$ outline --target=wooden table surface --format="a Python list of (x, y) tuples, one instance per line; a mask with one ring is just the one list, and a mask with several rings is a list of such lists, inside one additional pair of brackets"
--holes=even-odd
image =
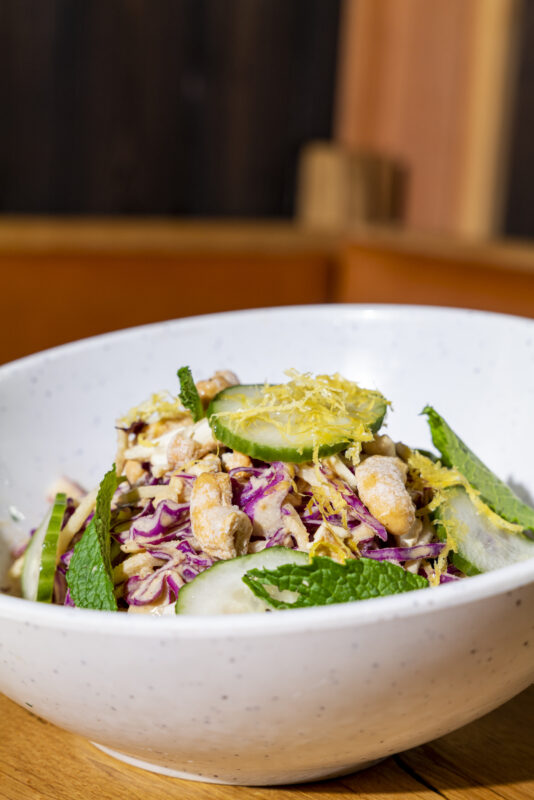
[(323, 800), (342, 800), (357, 796), (363, 800), (435, 800), (440, 797), (452, 800), (497, 800), (532, 800), (534, 796), (534, 684), (529, 689), (496, 711), (456, 732), (430, 743), (393, 757), (370, 769), (332, 781), (287, 787), (260, 788), (225, 786), (184, 781), (152, 774), (124, 764), (105, 755), (83, 739), (64, 732), (0, 696), (0, 799), (19, 800), (108, 800), (155, 800), (212, 798), (216, 800), (238, 800), (248, 798), (256, 800), (302, 800), (319, 797)]

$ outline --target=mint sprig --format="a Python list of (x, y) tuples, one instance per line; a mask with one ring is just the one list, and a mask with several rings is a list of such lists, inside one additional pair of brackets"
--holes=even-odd
[(180, 383), (180, 391), (179, 396), (183, 405), (192, 415), (194, 422), (197, 422), (204, 417), (204, 409), (189, 367), (185, 366), (180, 368), (177, 373)]
[[(326, 557), (316, 557), (308, 564), (285, 564), (273, 570), (255, 569), (248, 571), (242, 579), (255, 595), (274, 608), (279, 609), (288, 609), (342, 603), (396, 594), (428, 587), (427, 578), (408, 572), (398, 565), (388, 562), (365, 558), (347, 560), (343, 565)], [(281, 599), (275, 594), (285, 591), (294, 592), (297, 596), (292, 602)]]
[(66, 576), (67, 584), (76, 607), (117, 611), (117, 603), (114, 593), (110, 553), (110, 534), (111, 502), (121, 478), (117, 476), (115, 464), (105, 475), (100, 485), (96, 501), (95, 513), (79, 541), (75, 546)]
[(534, 530), (534, 509), (526, 504), (476, 456), (454, 432), (434, 408), (426, 406), (422, 413), (427, 415), (433, 443), (440, 453), (442, 462), (446, 467), (455, 467), (480, 494), (482, 500), (501, 517), (509, 522), (516, 523), (530, 530)]

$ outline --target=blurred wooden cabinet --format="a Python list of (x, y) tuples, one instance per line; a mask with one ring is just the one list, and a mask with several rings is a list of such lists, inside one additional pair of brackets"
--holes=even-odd
[(2, 327), (0, 362), (76, 339), (126, 327), (190, 315), (267, 306), (341, 302), (451, 305), (507, 312), (534, 317), (534, 247), (506, 242), (475, 243), (409, 233), (399, 229), (362, 226), (344, 234), (322, 233), (290, 223), (249, 223), (183, 222), (168, 220), (5, 218), (0, 221), (0, 311)]
[(504, 240), (480, 242), (417, 234), (389, 229), (374, 229), (355, 235), (341, 248), (336, 275), (336, 299), (343, 302), (428, 304), (474, 308), (534, 317), (534, 246)]
[(161, 220), (78, 220), (5, 218), (0, 224), (0, 311), (3, 335), (0, 339), (0, 362), (76, 339), (130, 326), (197, 314), (265, 306), (327, 302), (332, 299), (333, 273), (333, 247), (331, 237), (304, 233), (289, 224), (185, 223)]

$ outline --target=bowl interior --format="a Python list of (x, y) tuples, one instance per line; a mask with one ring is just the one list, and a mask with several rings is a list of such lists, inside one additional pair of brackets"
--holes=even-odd
[(316, 373), (338, 372), (368, 388), (379, 388), (393, 403), (387, 419), (387, 433), (414, 446), (431, 447), (427, 424), (419, 412), (427, 403), (433, 405), (483, 461), (527, 500), (534, 498), (534, 475), (528, 443), (534, 442), (534, 416), (529, 412), (534, 402), (534, 322), (526, 319), (465, 310), (393, 306), (325, 306), (258, 310), (205, 316), (142, 327), (90, 339), (28, 357), (0, 369), (0, 415), (3, 447), (0, 453), (0, 536), (4, 570), (10, 548), (23, 539), (44, 513), (46, 488), (59, 476), (66, 475), (88, 488), (96, 484), (113, 460), (115, 444), (114, 420), (125, 411), (159, 389), (177, 390), (176, 369), (188, 364), (197, 378), (209, 376), (216, 368), (234, 369), (244, 383), (284, 380), (284, 370), (291, 367)]

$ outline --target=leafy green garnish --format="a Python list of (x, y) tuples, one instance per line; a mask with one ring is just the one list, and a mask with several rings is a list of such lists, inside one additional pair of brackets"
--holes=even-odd
[(197, 422), (204, 417), (204, 409), (189, 367), (185, 366), (180, 368), (177, 373), (180, 383), (180, 391), (179, 396), (183, 406), (191, 412), (194, 422)]
[(117, 607), (112, 576), (110, 553), (110, 532), (111, 502), (121, 478), (117, 476), (115, 464), (105, 475), (100, 485), (96, 501), (95, 513), (74, 550), (66, 576), (67, 582), (73, 600), (76, 607), (116, 611)]
[(432, 437), (432, 441), (441, 454), (441, 461), (445, 466), (456, 468), (480, 494), (482, 500), (497, 514), (509, 522), (516, 523), (530, 530), (534, 530), (534, 510), (517, 497), (513, 491), (488, 468), (483, 463), (452, 430), (443, 418), (430, 406), (426, 406), (422, 413), (427, 415)]
[[(242, 579), (255, 595), (276, 609), (287, 609), (341, 603), (400, 593), (428, 587), (429, 583), (426, 578), (414, 574), (393, 563), (366, 558), (352, 559), (341, 564), (329, 558), (317, 556), (308, 564), (285, 564), (273, 570), (255, 569), (248, 571)], [(288, 602), (276, 597), (276, 592), (290, 591), (298, 595), (294, 601)], [(269, 591), (267, 587), (274, 587), (276, 591)]]

